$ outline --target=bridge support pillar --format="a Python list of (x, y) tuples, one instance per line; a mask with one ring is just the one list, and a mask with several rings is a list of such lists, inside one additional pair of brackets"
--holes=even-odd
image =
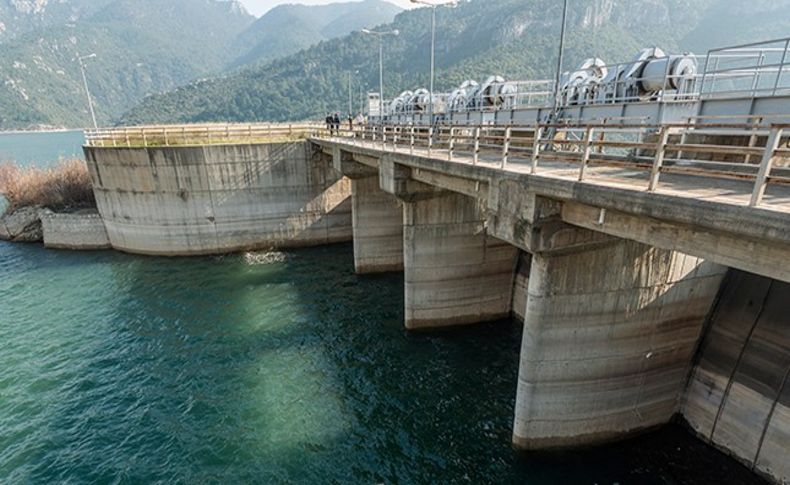
[(403, 271), (403, 209), (401, 203), (393, 196), (383, 191), (379, 185), (378, 176), (352, 179), (352, 206), (354, 257), (355, 269), (358, 274)]
[(533, 254), (530, 272), (515, 415), (513, 443), (524, 450), (592, 444), (623, 437), (637, 431), (666, 423), (679, 409), (679, 403), (702, 327), (720, 286), (725, 268), (677, 252), (663, 250), (619, 238), (593, 244)]
[(423, 329), (475, 323), (505, 318), (510, 316), (515, 267), (518, 257), (517, 248), (488, 235), (485, 226), (485, 217), (480, 200), (446, 191), (418, 197), (404, 203), (405, 324), (408, 329)]

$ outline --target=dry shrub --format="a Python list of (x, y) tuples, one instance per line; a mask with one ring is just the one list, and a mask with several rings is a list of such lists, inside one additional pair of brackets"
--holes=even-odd
[(8, 202), (6, 213), (25, 207), (34, 206), (42, 206), (57, 211), (85, 208), (91, 208), (96, 206), (92, 185), (86, 164), (79, 160), (66, 160), (58, 163), (55, 167), (44, 169), (33, 167), (20, 167), (13, 163), (7, 162), (0, 165), (0, 194), (4, 195)]

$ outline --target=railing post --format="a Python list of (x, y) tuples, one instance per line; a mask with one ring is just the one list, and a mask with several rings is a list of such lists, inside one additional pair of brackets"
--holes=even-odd
[(532, 153), (531, 162), (531, 174), (535, 174), (537, 170), (538, 162), (540, 151), (540, 142), (543, 135), (543, 127), (536, 125), (534, 131), (534, 136)]
[(451, 126), (449, 136), (450, 136), (448, 148), (448, 161), (451, 161), (453, 156), (454, 147), (455, 141), (455, 128)]
[(584, 180), (586, 168), (589, 161), (592, 145), (592, 140), (594, 133), (594, 129), (591, 127), (587, 127), (585, 131), (584, 138), (584, 142), (579, 175), (579, 182)]
[(778, 89), (780, 85), (783, 73), (787, 60), (788, 50), (790, 50), (790, 38), (785, 43), (784, 51), (780, 65), (778, 69), (777, 75), (773, 89), (772, 95), (775, 96)]
[(752, 195), (749, 206), (754, 207), (760, 204), (763, 198), (767, 183), (775, 157), (775, 152), (779, 145), (783, 132), (783, 128), (772, 128), (763, 155), (759, 171), (756, 178)]
[(124, 131), (125, 139), (127, 147), (130, 147), (131, 145), (128, 130), (128, 128), (124, 128)]
[(397, 144), (399, 140), (400, 127), (398, 126), (393, 126), (392, 131), (392, 140), (393, 150), (397, 150)]
[(410, 155), (413, 155), (414, 151), (415, 139), (415, 126), (412, 124), (410, 128)]
[(163, 128), (162, 131), (163, 135), (164, 143), (165, 146), (169, 146), (169, 140), (168, 135), (167, 128)]
[(505, 169), (508, 161), (510, 148), (510, 144), (512, 132), (512, 127), (508, 126), (505, 130), (505, 134), (503, 147), (502, 158), (502, 163), (501, 168)]
[(432, 148), (433, 135), (434, 131), (434, 127), (432, 125), (429, 127), (428, 134), (428, 138), (427, 142), (428, 144), (427, 148), (428, 150), (428, 154), (429, 158), (431, 156)]
[(145, 129), (142, 129), (143, 146), (146, 147), (147, 147), (147, 138)]
[(479, 159), (480, 143), (480, 139), (481, 129), (478, 125), (475, 129), (474, 141), (473, 164), (475, 167), (478, 163)]
[(651, 174), (649, 184), (648, 191), (652, 192), (656, 190), (658, 184), (666, 150), (666, 146), (668, 141), (670, 132), (669, 127), (665, 126), (662, 126), (659, 133), (658, 141), (656, 147), (653, 165), (651, 170)]
[[(753, 118), (752, 129), (752, 133), (749, 138), (748, 147), (750, 148), (754, 148), (756, 144), (757, 140), (757, 132), (759, 128), (760, 123), (762, 123), (762, 117), (757, 116)], [(751, 160), (751, 154), (747, 153), (745, 156), (744, 163), (749, 164)]]

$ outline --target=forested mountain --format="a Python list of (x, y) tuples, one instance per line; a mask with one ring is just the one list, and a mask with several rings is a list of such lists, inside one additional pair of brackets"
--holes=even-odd
[(0, 0), (0, 42), (11, 40), (25, 33), (44, 28), (69, 22), (75, 22), (89, 16), (109, 3), (113, 0), (61, 0), (57, 1), (41, 0)]
[(401, 9), (393, 4), (380, 0), (364, 0), (360, 2), (338, 3), (320, 6), (313, 6), (286, 4), (274, 8), (263, 16), (238, 37), (235, 44), (239, 57), (231, 64), (235, 66), (271, 60), (297, 52), (320, 42), (345, 35), (362, 28), (391, 22)]
[(231, 54), (231, 45), (236, 36), (255, 20), (234, 1), (204, 0), (117, 0), (110, 1), (90, 0), (94, 8), (79, 10), (77, 6), (90, 3), (86, 0), (73, 4), (82, 14), (71, 20), (56, 22), (44, 29), (35, 26), (52, 18), (50, 7), (64, 8), (75, 0), (61, 0), (49, 3), (45, 0), (29, 1), (40, 5), (40, 10), (15, 13), (33, 27), (0, 44), (0, 128), (22, 128), (39, 125), (72, 126), (89, 126), (89, 117), (76, 54), (96, 53), (96, 57), (87, 62), (88, 74), (100, 121), (106, 123), (140, 100), (145, 94), (165, 90), (205, 75), (216, 73)]
[[(321, 116), (328, 111), (347, 111), (349, 73), (355, 73), (353, 96), (359, 106), (359, 91), (378, 90), (378, 52), (377, 41), (358, 32), (345, 37), (325, 42), (297, 54), (224, 78), (193, 83), (169, 93), (150, 97), (123, 118), (124, 123), (225, 120), (236, 121), (267, 120), (295, 120)], [(555, 63), (562, 2), (554, 0), (472, 0), (453, 8), (438, 9), (437, 52), (437, 90), (449, 90), (469, 78), (482, 79), (494, 73), (513, 79), (542, 79), (551, 78)], [(597, 56), (612, 62), (630, 59), (640, 48), (656, 45), (675, 53), (685, 47), (680, 41), (690, 34), (714, 11), (718, 0), (575, 0), (570, 2), (569, 29), (566, 57), (568, 69), (586, 57)], [(430, 37), (430, 9), (401, 12), (387, 29), (399, 29), (402, 35), (385, 40), (386, 97), (428, 84)]]
[[(256, 62), (261, 51), (269, 58), (284, 55), (322, 40), (349, 32), (361, 23), (391, 21), (398, 7), (375, 0), (368, 0), (358, 9), (347, 4), (317, 9), (320, 13), (313, 18), (303, 14), (299, 24), (303, 30), (318, 32), (318, 37), (287, 37), (287, 42), (268, 51), (254, 42), (267, 47), (271, 40), (267, 28), (263, 31), (237, 0), (0, 0), (0, 130), (49, 126), (85, 127), (91, 123), (76, 55), (96, 53), (96, 57), (87, 61), (88, 79), (100, 124), (110, 123), (149, 94), (167, 91), (199, 78), (219, 75), (246, 62)], [(262, 22), (283, 39), (293, 24), (280, 18), (280, 22)], [(287, 6), (282, 11), (298, 11), (307, 7)]]

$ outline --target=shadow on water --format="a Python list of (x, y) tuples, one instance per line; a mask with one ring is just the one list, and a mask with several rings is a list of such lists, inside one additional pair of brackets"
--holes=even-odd
[(52, 256), (99, 265), (106, 271), (91, 303), (104, 306), (89, 324), (71, 324), (83, 334), (67, 344), (80, 352), (69, 359), (80, 363), (63, 382), (56, 384), (57, 402), (48, 402), (43, 427), (25, 454), (10, 454), (22, 464), (16, 469), (0, 467), (0, 480), (46, 483), (55, 481), (113, 483), (179, 482), (186, 483), (428, 483), (759, 483), (746, 469), (718, 455), (675, 426), (625, 443), (570, 453), (517, 454), (509, 445), (518, 368), (521, 327), (508, 321), (428, 334), (407, 334), (403, 329), (403, 277), (399, 274), (360, 277), (354, 274), (350, 244), (292, 251), (284, 261), (270, 263), (253, 255), (186, 259), (141, 258), (111, 253)]

